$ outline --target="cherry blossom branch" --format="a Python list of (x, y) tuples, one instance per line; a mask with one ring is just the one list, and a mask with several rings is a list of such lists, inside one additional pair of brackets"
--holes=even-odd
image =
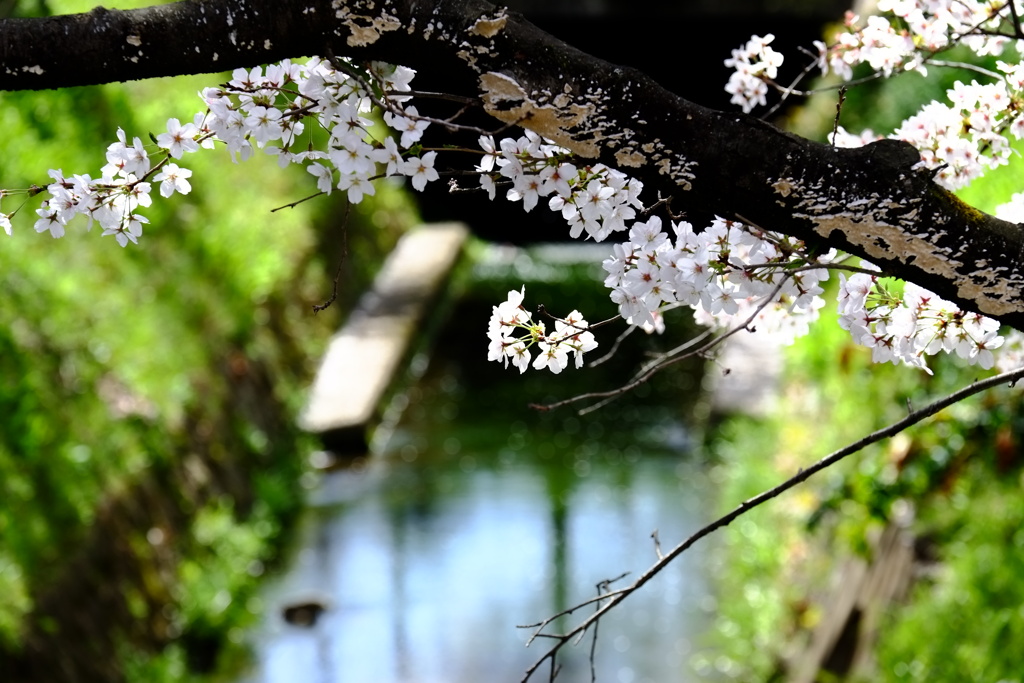
[[(773, 291), (760, 302), (749, 316), (741, 323), (721, 334), (697, 349), (678, 356), (672, 356), (655, 361), (642, 368), (633, 380), (615, 389), (609, 391), (584, 393), (559, 401), (547, 404), (529, 404), (531, 408), (540, 411), (549, 411), (577, 402), (594, 398), (603, 399), (614, 399), (634, 389), (647, 381), (664, 368), (692, 357), (705, 355), (709, 351), (740, 331), (747, 329), (765, 307), (771, 303), (782, 289), (788, 277), (788, 273), (775, 287)], [(597, 408), (606, 405), (608, 401), (603, 401), (598, 404), (581, 410), (578, 414), (583, 415)], [(686, 348), (686, 344), (679, 348)]]
[[(908, 71), (918, 70), (925, 65), (968, 70), (998, 79), (1003, 76), (980, 66), (964, 62), (949, 62), (934, 58), (960, 45), (968, 37), (983, 35), (1012, 39), (1021, 36), (1021, 29), (1014, 2), (1007, 2), (984, 18), (958, 32), (953, 32), (947, 43), (933, 49), (917, 48), (910, 54), (901, 56), (898, 64), (875, 69), (871, 74), (857, 79), (844, 79), (843, 83), (823, 86), (804, 90), (795, 88), (819, 65), (823, 74), (827, 72), (826, 57), (828, 53), (844, 49), (840, 43), (826, 46), (823, 42), (815, 42), (819, 49), (818, 56), (802, 48), (813, 60), (791, 81), (790, 86), (783, 86), (775, 80), (775, 65), (767, 61), (754, 63), (749, 69), (750, 75), (781, 94), (781, 98), (761, 118), (768, 118), (776, 112), (789, 97), (793, 95), (805, 97), (842, 88), (848, 88)], [(755, 101), (763, 104), (763, 94), (758, 93), (758, 86), (748, 78), (747, 86), (751, 91), (747, 94), (736, 94), (733, 101), (744, 104), (744, 109), (749, 111)], [(1014, 29), (1012, 34), (997, 30), (983, 28), (985, 24), (1000, 16), (1008, 7), (1012, 16)], [(760, 55), (750, 49), (752, 45), (762, 48), (755, 40), (748, 44), (748, 57), (774, 55), (781, 64), (781, 57), (769, 48)], [(772, 40), (770, 35), (764, 41), (765, 46)]]
[(585, 605), (606, 600), (595, 612), (563, 634), (542, 634), (557, 641), (523, 674), (522, 682), (527, 682), (545, 661), (553, 661), (563, 646), (583, 635), (612, 609), (651, 580), (676, 558), (700, 540), (759, 506), (789, 490), (821, 471), (873, 444), (893, 436), (949, 407), (969, 397), (1003, 384), (1013, 385), (1024, 377), (1024, 367), (971, 383), (963, 388), (910, 413), (904, 418), (871, 433), (861, 439), (826, 456), (774, 487), (744, 501), (734, 509), (698, 530), (663, 555), (630, 585), (613, 593), (599, 595), (543, 621), (525, 628), (545, 627), (558, 617), (571, 613)]
[[(358, 60), (385, 60), (430, 68), (440, 62), (451, 66), (452, 94), (478, 99), (486, 112), (507, 125), (521, 123), (593, 163), (621, 166), (662, 196), (674, 196), (677, 213), (704, 216), (744, 213), (780, 232), (841, 248), (878, 263), (960, 305), (1019, 327), (1024, 319), (1020, 264), (1008, 262), (1024, 241), (1016, 227), (979, 213), (967, 212), (948, 194), (935, 191), (930, 178), (867, 151), (834, 149), (785, 134), (755, 119), (702, 109), (662, 89), (638, 71), (616, 67), (579, 53), (511, 13), (476, 0), (438, 0), (432, 3), (375, 3), (368, 0), (312, 0), (300, 7), (258, 0), (211, 0), (127, 12), (98, 10), (86, 15), (0, 22), (8, 68), (0, 76), (0, 89), (43, 88), (228, 68), (315, 52), (342, 55)], [(399, 171), (419, 189), (433, 176), (432, 159), (398, 159), (392, 164), (410, 162)], [(338, 183), (339, 170), (316, 162), (304, 164), (326, 189)], [(839, 196), (878, 197), (880, 203), (835, 210)], [(351, 196), (370, 192), (364, 178), (340, 177)], [(532, 67), (542, 55), (555, 57), (564, 68), (556, 71)], [(895, 239), (880, 239), (871, 232), (885, 227)], [(864, 54), (850, 57), (848, 67), (869, 61)], [(445, 31), (422, 31), (421, 26), (444, 23)], [(969, 265), (981, 262), (996, 264), (983, 272)], [(9, 215), (0, 213), (0, 228), (9, 229)], [(405, 88), (387, 88), (372, 94), (403, 92)], [(637, 111), (660, 112), (637, 119)], [(631, 130), (628, 142), (616, 131)], [(952, 238), (958, 259), (949, 257)]]

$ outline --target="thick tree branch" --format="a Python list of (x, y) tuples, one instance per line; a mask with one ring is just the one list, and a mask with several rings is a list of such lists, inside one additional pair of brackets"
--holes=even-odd
[[(187, 0), (182, 2), (129, 11), (113, 10), (98, 7), (88, 13), (37, 19), (0, 19), (0, 90), (45, 89), (135, 80), (154, 77), (217, 72), (299, 56), (326, 45), (320, 31), (331, 23), (314, 11), (303, 13), (299, 3), (273, 3), (266, 0)], [(327, 11), (330, 3), (312, 2), (322, 11)]]
[(454, 93), (478, 97), (486, 112), (507, 123), (518, 122), (587, 158), (610, 164), (644, 181), (648, 188), (674, 198), (673, 209), (694, 216), (741, 216), (763, 227), (866, 257), (888, 272), (911, 280), (964, 307), (1024, 329), (1024, 237), (1021, 227), (974, 210), (932, 182), (928, 174), (910, 169), (918, 157), (909, 145), (888, 141), (846, 151), (796, 137), (750, 117), (707, 110), (668, 92), (636, 70), (612, 65), (573, 49), (510, 12), (477, 0), (309, 0), (305, 2), (257, 0), (192, 0), (165, 6), (127, 12), (96, 9), (88, 14), (37, 20), (0, 21), (3, 61), (0, 89), (36, 89), (213, 71), (314, 54), (385, 60), (425, 70), (443, 70)]

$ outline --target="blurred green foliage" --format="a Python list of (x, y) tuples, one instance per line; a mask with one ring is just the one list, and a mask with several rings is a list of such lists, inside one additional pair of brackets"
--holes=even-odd
[(942, 562), (935, 576), (918, 587), (909, 606), (894, 618), (879, 649), (880, 664), (890, 681), (1021, 681), (1020, 643), (1024, 641), (1024, 593), (1020, 579), (1024, 566), (1024, 505), (1021, 494), (1024, 484), (1019, 476), (996, 478), (970, 472), (956, 494), (966, 499), (953, 503), (948, 510), (929, 510), (930, 527), (940, 548)]
[[(383, 256), (416, 215), (399, 189), (381, 184), (376, 198), (347, 213), (341, 197), (323, 198), (276, 212), (271, 210), (309, 195), (316, 187), (301, 169), (282, 170), (265, 154), (235, 166), (223, 150), (194, 154), (180, 163), (194, 171), (192, 194), (165, 200), (156, 196), (141, 243), (124, 249), (76, 220), (60, 241), (32, 231), (36, 200), (18, 194), (2, 197), (0, 210), (14, 212), (14, 234), (0, 245), (0, 515), (0, 658), (37, 668), (49, 648), (93, 655), (116, 650), (116, 661), (98, 663), (97, 675), (117, 675), (129, 680), (180, 680), (184, 669), (213, 670), (227, 636), (251, 618), (256, 580), (273, 561), (278, 537), (302, 499), (297, 481), (309, 446), (292, 425), (307, 381), (342, 312), (371, 278)], [(0, 187), (12, 189), (48, 184), (47, 168), (96, 175), (118, 127), (148, 142), (148, 134), (162, 132), (169, 116), (189, 121), (200, 105), (198, 89), (227, 79), (217, 75), (35, 93), (0, 93), (0, 124), (4, 129)], [(83, 612), (102, 606), (126, 611), (108, 616), (120, 626), (89, 623)], [(327, 299), (341, 264), (338, 305), (315, 317), (310, 307)], [(63, 1), (46, 3), (53, 13), (85, 11), (94, 3)], [(114, 594), (81, 595), (107, 579)], [(88, 642), (74, 643), (74, 635), (110, 630)], [(152, 2), (119, 3), (124, 8)]]
[[(1024, 636), (1024, 586), (1020, 582), (1024, 477), (1019, 446), (1024, 429), (1019, 391), (1004, 387), (964, 401), (894, 439), (867, 448), (729, 526), (716, 558), (721, 599), (716, 632), (723, 652), (709, 663), (734, 680), (772, 680), (784, 670), (784, 660), (802, 650), (806, 637), (826, 612), (838, 558), (852, 554), (871, 555), (867, 538), (901, 512), (916, 511), (912, 530), (937, 561), (934, 572), (919, 580), (906, 607), (892, 606), (879, 641), (879, 681), (1020, 681), (1019, 649), (1008, 645)], [(855, 346), (833, 320), (825, 320), (787, 352), (786, 387), (775, 412), (767, 418), (729, 417), (708, 443), (716, 464), (711, 477), (721, 485), (721, 511), (775, 485), (817, 459), (905, 415), (909, 407), (919, 407), (977, 378), (978, 371), (957, 367), (955, 361), (933, 362), (934, 378), (909, 368), (870, 364), (870, 351)]]
[[(1020, 645), (1024, 640), (1023, 532), (1024, 484), (1020, 446), (1024, 428), (1020, 390), (1004, 386), (958, 404), (901, 435), (867, 448), (728, 527), (716, 558), (721, 599), (716, 639), (722, 650), (699, 663), (735, 680), (779, 680), (784, 676), (786, 661), (806, 648), (808, 634), (823, 619), (839, 559), (850, 554), (870, 555), (869, 538), (897, 515), (911, 511), (924, 573), (905, 605), (891, 605), (877, 645), (878, 669), (872, 681), (1021, 681)], [(764, 419), (729, 417), (713, 433), (707, 447), (717, 463), (711, 475), (721, 484), (721, 513), (775, 485), (808, 464), (987, 373), (946, 358), (929, 359), (934, 377), (913, 369), (870, 363), (870, 351), (853, 345), (829, 306), (812, 332), (787, 351), (784, 390), (775, 411)], [(867, 128), (886, 135), (924, 102), (944, 99), (955, 78), (985, 80), (976, 73), (934, 68), (926, 79), (917, 75), (873, 82), (850, 89), (840, 123), (853, 133)], [(990, 213), (1020, 190), (1021, 155), (957, 193), (967, 202)], [(832, 129), (836, 97), (834, 92), (815, 97), (792, 121), (799, 133), (824, 141)]]

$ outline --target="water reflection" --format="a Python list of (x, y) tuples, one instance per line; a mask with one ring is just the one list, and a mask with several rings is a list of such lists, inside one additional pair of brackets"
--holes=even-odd
[[(514, 627), (538, 620), (592, 594), (595, 583), (625, 571), (640, 572), (655, 559), (651, 534), (656, 527), (667, 544), (694, 529), (703, 517), (702, 476), (675, 453), (647, 454), (628, 464), (628, 474), (607, 468), (552, 477), (550, 472), (516, 463), (484, 468), (471, 463), (493, 461), (493, 454), (463, 453), (452, 457), (460, 466), (439, 469), (428, 457), (408, 463), (398, 456), (357, 471), (336, 473), (318, 492), (305, 526), (303, 546), (291, 570), (268, 596), (272, 620), (258, 642), (259, 670), (250, 681), (450, 682), (518, 680), (544, 643), (524, 649), (527, 633)], [(597, 663), (603, 681), (688, 680), (686, 662), (707, 622), (701, 606), (709, 591), (697, 554), (684, 557), (601, 626)], [(288, 625), (279, 614), (279, 606), (312, 599), (323, 601), (327, 609), (311, 629)], [(577, 647), (563, 661), (563, 680), (578, 680), (589, 673), (585, 647)]]

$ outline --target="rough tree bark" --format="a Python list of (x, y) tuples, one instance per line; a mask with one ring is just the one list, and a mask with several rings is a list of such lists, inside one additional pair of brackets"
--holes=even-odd
[(794, 136), (752, 117), (706, 109), (670, 93), (635, 69), (617, 66), (589, 56), (544, 33), (518, 15), (477, 0), (190, 0), (131, 12), (95, 9), (83, 15), (0, 21), (0, 90), (44, 89), (224, 70), (314, 54), (383, 60), (451, 75), (451, 92), (478, 98), (485, 111), (503, 122), (520, 123), (585, 157), (604, 162), (642, 180), (649, 190), (673, 197), (673, 211), (733, 218), (866, 257), (889, 272), (924, 286), (964, 307), (1024, 330), (1024, 230), (973, 209), (931, 181), (929, 174), (910, 170), (918, 155), (908, 144), (886, 141), (855, 150), (838, 149)]

